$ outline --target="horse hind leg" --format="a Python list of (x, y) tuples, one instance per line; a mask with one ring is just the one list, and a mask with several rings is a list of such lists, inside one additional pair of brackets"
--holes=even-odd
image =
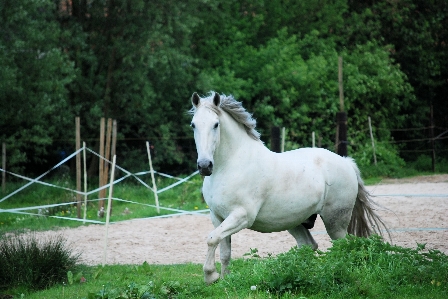
[(350, 222), (352, 213), (353, 207), (345, 208), (339, 208), (333, 211), (325, 211), (320, 215), (323, 221), (327, 232), (331, 239), (334, 240), (346, 237), (347, 233), (347, 229)]
[(288, 231), (295, 239), (297, 243), (297, 246), (300, 247), (304, 245), (309, 245), (314, 249), (312, 250), (317, 250), (318, 246), (318, 245), (307, 228), (305, 228), (302, 224), (293, 228), (288, 230)]

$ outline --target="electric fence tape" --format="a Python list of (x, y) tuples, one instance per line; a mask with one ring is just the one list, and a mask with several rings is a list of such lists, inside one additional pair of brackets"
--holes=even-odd
[[(11, 175), (30, 182), (12, 192), (1, 199), (0, 198), (0, 203), (11, 197), (21, 191), (25, 189), (34, 183), (40, 184), (46, 186), (60, 189), (86, 196), (96, 193), (101, 190), (109, 188), (111, 184), (109, 183), (93, 190), (86, 192), (76, 190), (61, 186), (56, 185), (41, 181), (39, 180), (42, 178), (53, 170), (59, 167), (85, 149), (95, 155), (109, 163), (111, 162), (85, 146), (70, 155), (58, 163), (49, 170), (34, 179), (10, 172), (0, 168), (0, 170)], [(64, 202), (66, 203), (53, 204), (29, 207), (12, 209), (0, 209), (0, 213), (4, 212), (42, 216), (46, 216), (46, 215), (24, 212), (22, 211), (40, 209), (77, 204), (77, 202)], [(140, 179), (138, 176), (150, 173), (150, 171), (144, 171), (136, 173), (132, 173), (123, 168), (118, 165), (115, 167), (125, 173), (125, 175), (118, 179), (114, 180), (113, 184), (116, 184), (131, 176), (134, 178), (147, 188), (153, 191), (153, 188)], [(155, 171), (153, 172), (157, 174), (169, 178), (176, 179), (176, 182), (164, 188), (160, 189), (157, 193), (161, 193), (175, 187), (180, 184), (188, 181), (190, 178), (199, 173), (197, 170), (185, 178), (180, 178)], [(176, 211), (182, 214), (186, 213), (189, 214), (193, 214), (200, 213), (197, 211), (186, 211), (160, 207), (161, 208), (167, 210)], [(78, 221), (80, 220), (76, 218), (55, 216), (47, 216), (49, 217), (66, 219)], [(123, 201), (131, 203), (140, 204), (140, 203), (114, 198), (114, 200)], [(88, 222), (99, 223), (103, 223), (100, 221), (89, 220)], [(101, 200), (99, 199), (90, 199), (89, 202)], [(161, 215), (166, 217), (171, 215)]]

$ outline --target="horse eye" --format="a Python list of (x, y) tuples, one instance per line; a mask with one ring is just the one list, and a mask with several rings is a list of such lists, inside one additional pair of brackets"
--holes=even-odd
[(190, 126), (194, 129), (195, 128), (195, 124), (193, 123), (191, 123)]
[(219, 125), (219, 123), (215, 123), (214, 128), (215, 129), (217, 129)]

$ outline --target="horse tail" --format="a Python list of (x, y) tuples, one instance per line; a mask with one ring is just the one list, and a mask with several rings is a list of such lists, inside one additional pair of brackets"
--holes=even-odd
[(358, 187), (358, 191), (350, 222), (348, 228), (348, 233), (360, 237), (367, 237), (374, 233), (384, 237), (383, 230), (388, 234), (390, 241), (391, 239), (390, 232), (383, 220), (379, 216), (375, 211), (374, 206), (379, 206), (371, 198), (371, 196), (364, 186), (364, 183), (361, 177), (359, 169), (353, 159), (348, 158), (357, 175)]

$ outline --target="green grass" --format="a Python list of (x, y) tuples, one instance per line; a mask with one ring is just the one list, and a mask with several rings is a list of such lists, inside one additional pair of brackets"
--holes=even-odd
[(419, 245), (414, 249), (403, 248), (384, 243), (377, 236), (367, 239), (352, 237), (335, 241), (333, 247), (327, 252), (315, 252), (307, 247), (293, 249), (276, 257), (258, 258), (254, 249), (245, 259), (234, 259), (231, 264), (231, 274), (211, 286), (204, 285), (201, 265), (195, 264), (169, 265), (114, 265), (102, 267), (80, 267), (77, 273), (71, 273), (65, 283), (37, 292), (28, 292), (22, 289), (8, 290), (8, 294), (31, 299), (60, 298), (114, 299), (143, 298), (314, 298), (445, 298), (448, 294), (448, 256), (436, 251), (425, 251), (423, 245)]
[(381, 183), (384, 179), (388, 179), (392, 178), (396, 179), (411, 178), (421, 176), (426, 176), (433, 175), (442, 174), (441, 172), (437, 172), (435, 173), (426, 171), (424, 172), (418, 172), (411, 170), (410, 171), (406, 170), (407, 171), (398, 172), (397, 175), (392, 177), (388, 176), (373, 176), (363, 179), (365, 185), (372, 185), (381, 184)]
[[(418, 248), (413, 251), (399, 252), (401, 249), (387, 247), (377, 240), (358, 242), (354, 239), (349, 244), (335, 246), (330, 250), (330, 254), (314, 253), (295, 249), (278, 257), (263, 259), (255, 258), (256, 250), (245, 259), (232, 260), (231, 273), (225, 280), (221, 280), (208, 287), (203, 282), (202, 265), (194, 264), (172, 265), (118, 265), (99, 267), (80, 265), (77, 271), (68, 273), (65, 282), (41, 291), (33, 291), (31, 287), (21, 286), (5, 289), (0, 286), (0, 294), (11, 294), (18, 298), (85, 298), (89, 299), (122, 298), (343, 298), (448, 298), (448, 261), (445, 255), (432, 252), (433, 256), (423, 261), (425, 251)], [(32, 231), (81, 226), (82, 222), (46, 217), (51, 216), (76, 217), (76, 206), (65, 206), (44, 211), (46, 216), (34, 216), (6, 213), (0, 213), (0, 238), (11, 232)], [(139, 204), (133, 204), (114, 201), (111, 221), (119, 221), (128, 219), (158, 216), (156, 209), (145, 204), (154, 204), (153, 192), (140, 185), (129, 180), (114, 186), (114, 197), (134, 201)], [(0, 203), (0, 209), (16, 208), (73, 201), (74, 196), (71, 192), (35, 184)], [(206, 204), (202, 201), (200, 190), (202, 180), (198, 175), (189, 181), (159, 195), (160, 206), (190, 211), (206, 209)], [(88, 219), (98, 220), (97, 214), (98, 206), (97, 201), (88, 204)], [(159, 189), (172, 184), (175, 180), (157, 176), (157, 184)], [(3, 197), (25, 183), (8, 183)], [(52, 182), (73, 188), (75, 183), (63, 178)], [(373, 176), (364, 180), (369, 184), (378, 183), (383, 177)], [(396, 176), (414, 175), (419, 172), (404, 170)], [(172, 213), (161, 209), (161, 215)], [(150, 176), (144, 180), (150, 185)], [(256, 286), (256, 290), (251, 290), (251, 286)], [(123, 213), (127, 207), (129, 213)], [(92, 185), (89, 190), (97, 187)], [(99, 197), (95, 194), (91, 198)]]

